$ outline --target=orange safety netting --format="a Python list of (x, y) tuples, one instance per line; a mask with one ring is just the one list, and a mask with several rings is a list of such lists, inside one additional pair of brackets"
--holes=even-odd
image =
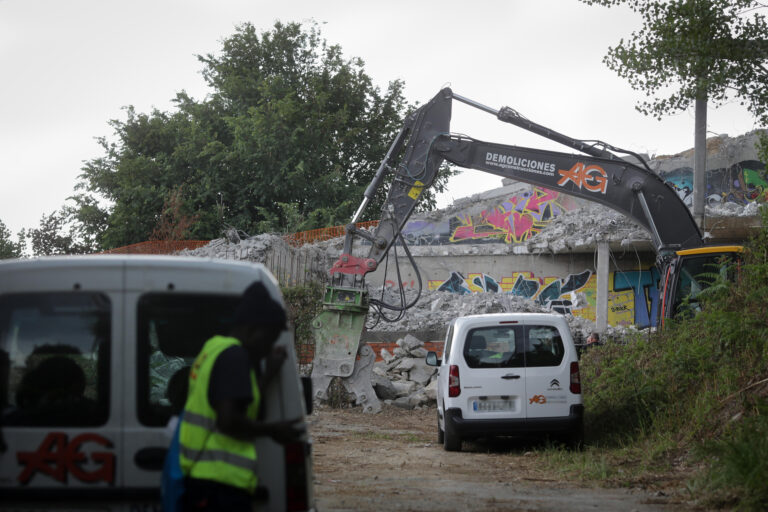
[[(101, 254), (168, 254), (185, 249), (195, 249), (207, 245), (210, 241), (198, 240), (185, 240), (181, 241), (146, 241), (105, 251)], [(333, 226), (335, 227), (323, 228), (290, 234), (283, 237), (286, 242), (297, 247), (305, 244), (328, 240), (345, 235), (345, 226)], [(356, 222), (356, 227), (363, 229), (369, 229), (377, 226), (379, 221)]]
[[(333, 226), (335, 227), (323, 228), (300, 232), (285, 236), (284, 240), (288, 243), (295, 246), (300, 246), (305, 244), (328, 240), (346, 235), (345, 226)], [(354, 224), (357, 228), (368, 229), (378, 226), (379, 221), (368, 221)]]

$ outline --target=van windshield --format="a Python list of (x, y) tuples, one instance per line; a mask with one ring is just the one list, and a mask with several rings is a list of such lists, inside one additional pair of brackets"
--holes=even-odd
[(68, 292), (64, 293), (44, 293), (10, 294), (0, 296), (0, 403), (2, 407), (2, 426), (97, 426), (106, 423), (109, 411), (109, 386), (111, 306), (109, 298), (102, 293)]

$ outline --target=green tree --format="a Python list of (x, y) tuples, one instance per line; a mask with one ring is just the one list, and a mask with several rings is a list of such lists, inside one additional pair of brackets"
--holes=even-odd
[[(403, 82), (393, 80), (384, 92), (373, 85), (360, 59), (344, 59), (340, 47), (326, 43), (316, 25), (278, 24), (260, 35), (250, 23), (239, 26), (234, 34), (223, 41), (220, 54), (199, 56), (203, 75), (212, 91), (203, 101), (196, 101), (182, 91), (175, 99), (175, 110), (168, 112), (137, 113), (132, 107), (125, 108), (127, 119), (111, 121), (117, 140), (100, 139), (105, 155), (85, 163), (72, 214), (84, 235), (95, 237), (101, 247), (108, 248), (147, 240), (160, 223), (165, 206), (174, 201), (173, 192), (183, 187), (183, 204), (176, 205), (182, 214), (197, 219), (187, 230), (187, 237), (205, 239), (219, 236), (224, 223), (249, 233), (293, 231), (342, 224), (349, 220), (409, 108), (402, 95)], [(435, 193), (443, 189), (448, 172), (425, 197), (424, 207), (433, 207)], [(375, 204), (366, 213), (379, 217)]]
[(44, 214), (41, 218), (39, 227), (32, 229), (27, 229), (24, 233), (25, 238), (30, 241), (33, 255), (38, 256), (77, 254), (84, 254), (93, 252), (94, 248), (86, 243), (78, 235), (78, 228), (74, 226), (67, 211), (63, 209), (54, 212), (49, 215)]
[(702, 97), (717, 106), (735, 96), (763, 125), (768, 123), (768, 24), (762, 10), (768, 7), (763, 1), (749, 0), (580, 0), (586, 3), (606, 6), (625, 5), (642, 16), (642, 28), (609, 49), (604, 61), (609, 68), (615, 71), (635, 89), (645, 93), (648, 99), (640, 101), (637, 107), (640, 112), (657, 117), (685, 110)]
[(20, 235), (18, 241), (14, 242), (11, 237), (11, 233), (7, 226), (0, 220), (0, 259), (18, 258), (22, 256), (24, 248), (23, 235)]
[(632, 33), (628, 40), (622, 39), (617, 46), (610, 48), (604, 62), (649, 99), (640, 101), (636, 107), (641, 113), (658, 117), (687, 109), (691, 104), (695, 104), (694, 169), (693, 214), (699, 224), (703, 223), (706, 188), (706, 119), (708, 102), (718, 106), (734, 96), (763, 124), (768, 124), (768, 24), (762, 11), (768, 6), (758, 0), (581, 0), (586, 3), (608, 6), (625, 5), (642, 16), (643, 29)]

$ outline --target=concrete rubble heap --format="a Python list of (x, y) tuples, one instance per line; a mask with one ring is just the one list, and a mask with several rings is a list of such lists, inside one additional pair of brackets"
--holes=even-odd
[[(456, 317), (479, 314), (513, 312), (551, 312), (545, 306), (526, 298), (509, 294), (495, 293), (485, 293), (459, 294), (447, 292), (423, 290), (416, 304), (405, 311), (400, 319), (394, 322), (379, 320), (376, 312), (372, 309), (368, 316), (366, 323), (368, 330), (380, 332), (404, 332), (427, 331), (444, 332), (449, 322)], [(568, 321), (576, 339), (588, 337), (595, 327), (592, 321), (576, 316), (568, 315)], [(387, 303), (399, 305), (399, 296), (388, 288), (383, 296)], [(627, 330), (623, 328), (609, 327), (604, 336), (608, 338), (619, 336)], [(416, 294), (415, 290), (406, 290), (406, 303), (412, 302)], [(381, 299), (381, 290), (370, 290), (369, 293), (372, 298)], [(384, 310), (385, 314), (391, 318), (397, 318), (397, 312)]]
[(396, 341), (397, 346), (391, 354), (387, 349), (382, 349), (381, 355), (384, 361), (375, 363), (373, 370), (372, 383), (378, 397), (385, 403), (408, 409), (431, 405), (436, 402), (437, 386), (436, 376), (437, 368), (426, 365), (425, 358), (428, 352), (424, 347), (424, 342), (411, 335), (407, 335)]

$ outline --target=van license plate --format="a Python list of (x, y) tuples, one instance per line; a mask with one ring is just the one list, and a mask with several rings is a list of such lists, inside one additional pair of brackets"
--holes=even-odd
[(479, 412), (513, 411), (514, 411), (514, 402), (511, 400), (482, 400), (482, 401), (473, 401), (473, 410)]

